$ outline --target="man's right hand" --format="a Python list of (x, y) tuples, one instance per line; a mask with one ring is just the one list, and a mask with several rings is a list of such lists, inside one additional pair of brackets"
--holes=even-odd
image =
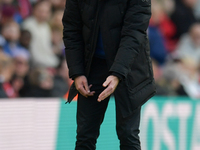
[(76, 89), (80, 92), (79, 93), (86, 97), (91, 96), (93, 96), (95, 92), (96, 91), (92, 91), (91, 93), (90, 89), (92, 85), (88, 86), (87, 78), (83, 75), (81, 76), (79, 76), (74, 79)]

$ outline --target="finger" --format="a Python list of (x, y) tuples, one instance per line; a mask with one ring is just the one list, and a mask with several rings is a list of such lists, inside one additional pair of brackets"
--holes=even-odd
[(93, 91), (89, 93), (94, 94), (95, 94), (95, 91)]
[(100, 102), (112, 94), (112, 88), (108, 87), (99, 95), (98, 100), (98, 102)]
[(86, 95), (90, 96), (94, 96), (95, 92), (96, 91), (93, 91), (88, 94)]
[(107, 87), (110, 83), (112, 81), (107, 78), (105, 82), (103, 84), (104, 87)]
[(88, 94), (85, 90), (83, 86), (82, 86), (78, 88), (78, 90), (82, 96), (83, 95), (84, 97), (88, 97), (87, 93)]
[(92, 86), (92, 85), (91, 83), (89, 86), (89, 90)]
[[(93, 91), (89, 93), (88, 96), (94, 96), (95, 92), (96, 91)], [(92, 85), (91, 83), (89, 86), (89, 90), (92, 86)]]
[(90, 91), (87, 81), (84, 81), (83, 84), (84, 87), (86, 92), (89, 93), (90, 93)]

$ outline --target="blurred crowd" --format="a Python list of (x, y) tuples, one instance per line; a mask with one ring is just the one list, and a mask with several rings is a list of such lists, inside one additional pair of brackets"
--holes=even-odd
[[(63, 28), (61, 22), (66, 0), (1, 0), (0, 3), (0, 97), (7, 97), (11, 98), (20, 97), (62, 97), (68, 90), (71, 81), (68, 77), (68, 70), (64, 55), (64, 46), (62, 40), (62, 32)], [(188, 96), (192, 98), (200, 98), (200, 11), (200, 0), (152, 0), (152, 16), (148, 30), (151, 51), (150, 54), (152, 58), (154, 74), (157, 86), (157, 95), (170, 96)]]
[(67, 64), (64, 58), (64, 46), (62, 40), (62, 31), (63, 29), (61, 21), (66, 0), (1, 0), (0, 3), (0, 97), (7, 97), (11, 98), (20, 97), (61, 97), (67, 93), (71, 81), (68, 78)]
[(153, 65), (154, 75), (156, 81), (157, 87), (157, 95), (170, 96), (188, 96), (192, 98), (200, 98), (200, 21), (200, 0), (152, 0), (152, 16), (149, 27), (148, 32), (150, 43), (151, 52), (150, 53), (153, 61)]

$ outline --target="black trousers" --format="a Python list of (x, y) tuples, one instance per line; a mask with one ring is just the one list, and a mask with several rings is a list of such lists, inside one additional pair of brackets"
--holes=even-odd
[[(79, 93), (78, 99), (77, 112), (77, 137), (76, 146), (75, 150), (96, 150), (96, 143), (99, 133), (100, 126), (103, 121), (105, 112), (108, 104), (109, 98), (107, 98), (101, 102), (98, 102), (97, 99), (100, 93), (105, 89), (102, 85), (104, 81), (105, 81), (109, 74), (107, 65), (105, 60), (100, 58), (94, 57), (91, 68), (90, 74), (88, 78), (88, 85), (93, 84), (91, 90), (96, 92), (94, 96), (86, 98)], [(118, 137), (120, 141), (120, 150), (140, 150), (140, 142), (138, 134), (139, 134), (140, 112), (141, 108), (139, 108), (130, 116), (126, 118), (123, 118), (121, 113), (118, 107), (116, 107), (116, 128)]]

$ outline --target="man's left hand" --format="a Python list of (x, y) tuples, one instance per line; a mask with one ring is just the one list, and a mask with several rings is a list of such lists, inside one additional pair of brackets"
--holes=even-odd
[(104, 83), (103, 82), (103, 87), (108, 87), (99, 95), (98, 99), (98, 102), (100, 102), (105, 99), (112, 94), (115, 90), (119, 82), (119, 78), (115, 76), (111, 75), (110, 76), (109, 75)]

